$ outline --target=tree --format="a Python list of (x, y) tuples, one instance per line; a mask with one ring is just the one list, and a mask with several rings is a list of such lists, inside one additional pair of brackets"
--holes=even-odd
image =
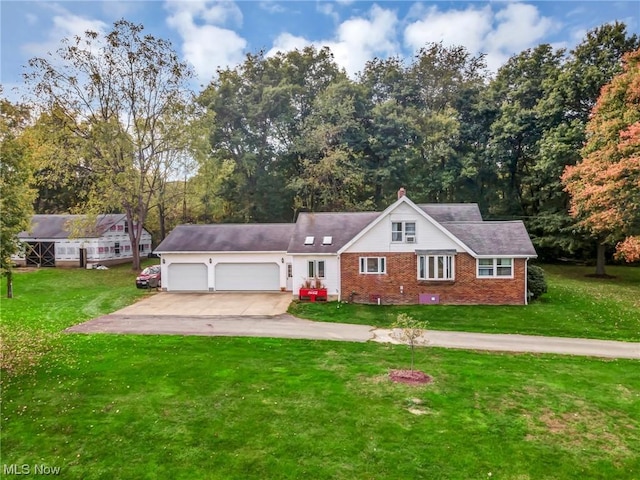
[(575, 165), (580, 159), (580, 151), (586, 140), (586, 127), (590, 113), (598, 98), (602, 87), (611, 81), (613, 77), (621, 72), (623, 55), (640, 47), (640, 39), (635, 35), (627, 35), (625, 24), (617, 22), (612, 24), (605, 24), (588, 32), (582, 41), (570, 53), (557, 76), (545, 80), (547, 94), (539, 103), (537, 109), (546, 126), (539, 143), (539, 154), (534, 166), (538, 187), (532, 191), (532, 199), (538, 211), (527, 220), (527, 225), (541, 256), (555, 257), (568, 251), (576, 252), (592, 250), (593, 240), (576, 234), (575, 220), (569, 215), (569, 199), (561, 180), (562, 172), (567, 165)]
[(74, 160), (82, 162), (97, 179), (87, 194), (88, 201), (83, 205), (83, 210), (103, 213), (117, 210), (126, 214), (133, 255), (133, 269), (140, 269), (139, 241), (144, 225), (165, 171), (167, 155), (184, 147), (181, 128), (189, 119), (190, 96), (186, 87), (193, 73), (178, 57), (168, 41), (143, 34), (143, 27), (121, 19), (115, 23), (112, 31), (104, 35), (88, 30), (83, 36), (65, 40), (54, 58), (34, 58), (29, 61), (30, 70), (25, 77), (43, 111), (51, 111), (63, 116), (61, 123), (79, 146), (79, 153)]
[(425, 321), (420, 321), (407, 314), (398, 314), (397, 318), (392, 327), (391, 337), (409, 345), (411, 352), (411, 371), (413, 372), (414, 364), (415, 346), (424, 345), (428, 344), (428, 340), (424, 335), (429, 322)]
[(510, 216), (536, 216), (539, 212), (534, 196), (543, 186), (535, 169), (536, 161), (539, 155), (539, 143), (544, 131), (549, 127), (548, 119), (541, 114), (538, 104), (547, 96), (549, 80), (555, 78), (559, 73), (563, 51), (555, 51), (549, 44), (543, 44), (512, 57), (500, 69), (489, 87), (488, 96), (495, 109), (495, 119), (492, 124), (489, 154), (496, 165), (500, 176), (501, 198), (499, 205), (494, 206), (494, 214)]
[[(581, 152), (582, 160), (574, 166), (568, 166), (565, 170), (562, 179), (566, 189), (571, 197), (571, 213), (578, 221), (578, 225), (587, 229), (602, 244), (616, 244), (618, 256), (628, 261), (639, 260), (638, 249), (640, 242), (640, 49), (623, 56), (623, 71), (603, 88), (587, 125), (587, 142)], [(595, 274), (604, 275), (604, 259), (599, 256)]]
[(328, 48), (317, 50), (311, 46), (302, 49), (267, 57), (261, 52), (248, 55), (239, 67), (219, 71), (217, 76), (199, 96), (198, 102), (216, 117), (210, 128), (210, 165), (200, 167), (210, 172), (216, 177), (205, 180), (217, 190), (206, 192), (207, 209), (214, 215), (208, 220), (251, 222), (278, 221), (292, 220), (294, 192), (288, 186), (291, 179), (299, 175), (304, 166), (297, 149), (305, 120), (312, 112), (315, 98), (335, 80), (345, 78), (346, 74), (337, 67)]
[(3, 273), (7, 278), (7, 298), (13, 298), (12, 265), (11, 256), (20, 252), (21, 247), (17, 234), (28, 229), (33, 211), (32, 204), (35, 192), (29, 187), (31, 180), (31, 169), (28, 157), (28, 153), (20, 137), (29, 119), (29, 110), (23, 105), (15, 105), (4, 99), (0, 99), (0, 267)]

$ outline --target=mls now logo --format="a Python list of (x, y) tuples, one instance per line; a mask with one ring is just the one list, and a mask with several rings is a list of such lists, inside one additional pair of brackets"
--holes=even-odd
[(16, 464), (3, 464), (3, 475), (59, 475), (61, 471), (61, 467), (54, 467), (44, 464), (33, 464), (35, 465), (24, 464), (20, 465)]

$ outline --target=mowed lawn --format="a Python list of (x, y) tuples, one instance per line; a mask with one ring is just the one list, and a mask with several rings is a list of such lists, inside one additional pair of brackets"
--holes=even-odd
[(450, 306), (444, 305), (422, 306), (393, 306), (361, 305), (334, 302), (322, 303), (295, 303), (289, 308), (292, 314), (305, 318), (321, 321), (365, 324), (388, 328), (400, 313), (407, 313), (416, 318), (428, 321), (429, 329), (495, 333), (508, 333), (633, 341), (640, 341), (640, 267), (618, 266), (607, 266), (607, 273), (615, 278), (602, 279), (586, 276), (594, 271), (594, 267), (544, 265), (549, 291), (539, 299), (526, 306)]
[[(395, 384), (388, 380), (389, 369), (408, 367), (411, 355), (405, 346), (270, 339), (158, 336), (72, 335), (55, 335), (49, 351), (31, 371), (2, 379), (2, 464), (59, 467), (59, 478), (294, 479), (636, 479), (640, 477), (640, 362), (545, 355), (514, 355), (425, 348), (416, 353), (416, 367), (433, 377), (433, 383), (417, 387)], [(16, 300), (1, 299), (3, 330), (13, 333), (26, 328), (34, 335), (46, 331), (54, 335), (68, 325), (112, 310), (150, 292), (137, 291), (127, 268), (106, 271), (44, 270), (16, 275)]]

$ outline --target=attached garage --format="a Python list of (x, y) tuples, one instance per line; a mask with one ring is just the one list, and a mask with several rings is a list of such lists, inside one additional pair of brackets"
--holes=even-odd
[(173, 291), (208, 291), (208, 269), (206, 264), (202, 263), (173, 263), (168, 265), (168, 290)]
[(280, 291), (280, 266), (276, 263), (218, 263), (215, 268), (215, 282), (217, 291)]

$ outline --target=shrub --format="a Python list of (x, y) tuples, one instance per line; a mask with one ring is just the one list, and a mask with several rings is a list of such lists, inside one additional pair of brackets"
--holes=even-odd
[(529, 265), (527, 274), (528, 290), (530, 299), (534, 300), (538, 298), (543, 294), (547, 292), (547, 284), (544, 271), (541, 267), (534, 265)]

